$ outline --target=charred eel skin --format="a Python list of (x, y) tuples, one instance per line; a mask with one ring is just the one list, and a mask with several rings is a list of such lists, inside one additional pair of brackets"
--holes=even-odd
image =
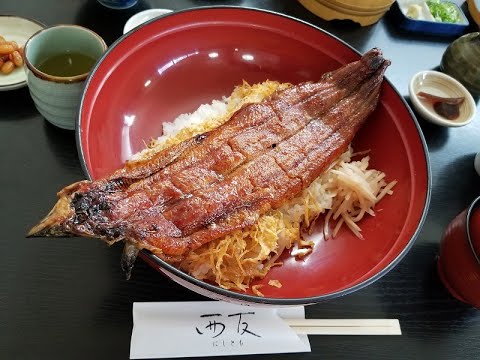
[(378, 49), (372, 49), (359, 60), (324, 75), (320, 81), (303, 83), (278, 92), (259, 104), (247, 104), (239, 110), (226, 122), (214, 130), (194, 137), (157, 153), (149, 159), (129, 162), (110, 176), (96, 181), (81, 181), (68, 186), (58, 193), (59, 199), (50, 213), (37, 225), (30, 230), (27, 236), (83, 236), (100, 238), (110, 244), (122, 240), (127, 242), (122, 265), (128, 272), (139, 249), (147, 249), (169, 262), (179, 262), (189, 251), (238, 229), (251, 225), (264, 213), (279, 206), (305, 188), (329, 166), (347, 147), (359, 129), (377, 105), (385, 70), (391, 62), (384, 59)]

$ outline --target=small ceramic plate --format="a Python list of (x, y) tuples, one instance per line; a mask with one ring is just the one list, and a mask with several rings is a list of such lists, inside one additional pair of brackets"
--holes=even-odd
[(150, 20), (171, 12), (173, 11), (169, 9), (147, 9), (149, 10), (142, 11), (132, 16), (125, 24), (123, 32), (124, 34), (128, 32), (134, 28)]
[[(434, 71), (423, 71), (414, 75), (411, 80), (409, 86), (409, 94), (414, 108), (427, 120), (440, 126), (453, 127), (458, 127), (466, 125), (474, 118), (476, 111), (476, 106), (472, 96), (466, 88), (459, 82), (450, 76), (440, 72)], [(417, 94), (422, 91), (436, 96), (453, 98), (460, 97), (466, 98), (460, 107), (460, 114), (458, 118), (454, 120), (449, 120), (437, 114), (430, 103), (419, 98)]]
[[(20, 46), (24, 46), (27, 40), (35, 33), (46, 26), (39, 22), (32, 20), (10, 15), (0, 15), (0, 35), (4, 37), (8, 41), (15, 41)], [(16, 89), (26, 85), (26, 75), (23, 68), (16, 68), (13, 72), (7, 75), (0, 73), (0, 91), (4, 91)]]

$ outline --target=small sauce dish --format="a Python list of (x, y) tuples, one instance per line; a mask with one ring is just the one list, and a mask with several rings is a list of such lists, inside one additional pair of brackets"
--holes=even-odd
[[(458, 127), (466, 125), (472, 121), (476, 113), (476, 105), (472, 96), (466, 88), (458, 81), (450, 76), (440, 72), (427, 70), (418, 73), (413, 76), (409, 85), (409, 95), (414, 108), (422, 117), (431, 122), (438, 125), (448, 127)], [(451, 120), (445, 118), (438, 114), (434, 109), (432, 104), (418, 96), (418, 92), (424, 92), (432, 95), (449, 98), (465, 97), (464, 102), (460, 105), (458, 118)]]
[(173, 11), (169, 9), (148, 9), (137, 13), (128, 19), (124, 26), (123, 33), (125, 34), (133, 29), (138, 26), (150, 20), (166, 14)]

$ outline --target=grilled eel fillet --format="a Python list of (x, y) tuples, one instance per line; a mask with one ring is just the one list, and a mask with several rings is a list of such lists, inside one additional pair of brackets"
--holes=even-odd
[(259, 104), (247, 104), (239, 110), (225, 123), (214, 130), (197, 136), (159, 152), (145, 160), (131, 161), (108, 177), (94, 181), (81, 181), (65, 187), (58, 194), (59, 200), (49, 214), (29, 232), (28, 236), (83, 236), (100, 238), (110, 244), (123, 239), (127, 245), (124, 251), (125, 268), (130, 269), (139, 249), (147, 249), (170, 263), (179, 262), (189, 251), (238, 229), (254, 224), (260, 215), (292, 198), (319, 176), (329, 164), (345, 150), (357, 131), (377, 105), (384, 73), (390, 62), (384, 59), (378, 49), (372, 49), (359, 60), (324, 75), (318, 83), (306, 82), (278, 92)]

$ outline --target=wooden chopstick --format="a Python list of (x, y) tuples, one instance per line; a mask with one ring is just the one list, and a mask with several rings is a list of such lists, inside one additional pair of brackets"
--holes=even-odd
[(319, 335), (401, 335), (401, 329), (398, 319), (289, 319), (287, 318), (283, 320), (298, 334)]

